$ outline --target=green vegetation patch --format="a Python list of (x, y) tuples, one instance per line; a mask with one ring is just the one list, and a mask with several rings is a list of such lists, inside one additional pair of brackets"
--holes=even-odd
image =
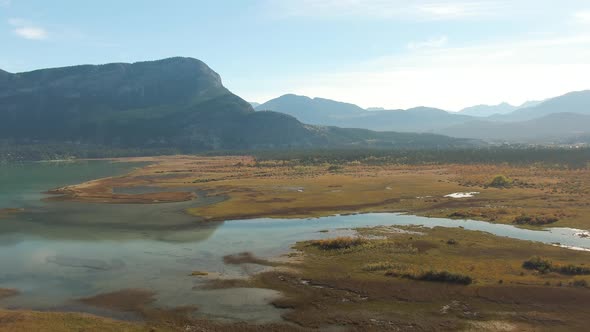
[(398, 277), (413, 280), (422, 281), (439, 282), (456, 284), (467, 285), (471, 284), (474, 280), (469, 276), (456, 273), (452, 273), (447, 271), (435, 271), (431, 270), (428, 271), (416, 273), (409, 272), (399, 273), (395, 271), (390, 271), (386, 273), (387, 276)]
[(503, 175), (497, 175), (488, 185), (488, 186), (498, 188), (507, 188), (512, 186), (513, 181), (507, 177)]
[(367, 242), (365, 239), (358, 237), (338, 237), (334, 238), (312, 241), (311, 244), (323, 250), (330, 250), (347, 249), (353, 247), (359, 246), (364, 244)]
[(523, 225), (532, 225), (536, 226), (550, 224), (554, 223), (560, 220), (559, 219), (559, 218), (552, 216), (532, 216), (526, 215), (522, 214), (524, 215), (517, 216), (513, 221), (514, 224)]
[(532, 256), (528, 261), (523, 262), (522, 267), (531, 270), (535, 270), (541, 273), (545, 273), (554, 272), (561, 274), (568, 275), (590, 275), (590, 268), (583, 266), (575, 265), (571, 264), (565, 265), (557, 265), (546, 259), (542, 258), (538, 256)]

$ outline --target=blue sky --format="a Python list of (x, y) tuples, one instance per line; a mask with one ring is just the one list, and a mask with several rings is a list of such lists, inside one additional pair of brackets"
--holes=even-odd
[(590, 89), (590, 1), (586, 0), (380, 0), (305, 0), (145, 1), (0, 0), (0, 68), (12, 72), (87, 63), (131, 62), (177, 56), (188, 56), (203, 60), (222, 76), (225, 85), (237, 94), (250, 101), (262, 102), (288, 92), (351, 102), (366, 107), (406, 108), (420, 105), (433, 106), (453, 110), (479, 103), (495, 104), (505, 101), (518, 104), (527, 100), (542, 99), (574, 90)]

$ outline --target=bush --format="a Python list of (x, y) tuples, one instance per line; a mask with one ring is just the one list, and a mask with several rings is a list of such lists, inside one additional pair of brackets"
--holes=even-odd
[(503, 188), (507, 188), (511, 186), (512, 184), (512, 180), (511, 180), (507, 177), (503, 175), (497, 175), (489, 184), (490, 187)]
[(552, 267), (552, 263), (550, 261), (540, 258), (542, 257), (537, 256), (533, 256), (528, 260), (524, 262), (523, 261), (522, 267), (526, 269), (539, 271), (539, 272), (543, 273), (547, 273), (551, 271)]
[(549, 260), (543, 259), (537, 256), (535, 256), (524, 262), (522, 266), (527, 269), (534, 270), (538, 271), (542, 273), (555, 272), (566, 275), (590, 275), (590, 268), (571, 264), (561, 266), (552, 264)]
[(332, 165), (327, 168), (327, 171), (332, 172), (338, 172), (343, 170), (344, 168), (342, 166), (338, 165)]
[(526, 215), (522, 215), (517, 217), (513, 220), (513, 223), (523, 225), (523, 224), (532, 225), (544, 225), (554, 223), (558, 221), (559, 219), (555, 217), (543, 216), (539, 216), (533, 217)]
[(323, 250), (329, 250), (346, 249), (364, 244), (366, 240), (359, 237), (354, 238), (352, 237), (339, 237), (335, 238), (320, 240), (316, 240), (311, 242), (311, 244)]
[(586, 280), (576, 280), (574, 281), (573, 282), (573, 286), (576, 287), (588, 287), (588, 284)]
[(471, 277), (464, 275), (455, 273), (451, 273), (447, 271), (430, 271), (424, 272), (416, 274), (414, 273), (397, 273), (392, 271), (385, 274), (386, 275), (421, 281), (440, 282), (457, 284), (468, 285), (472, 283), (473, 281)]
[(468, 219), (474, 216), (472, 213), (464, 211), (456, 211), (448, 215), (449, 218), (456, 219)]
[(578, 266), (570, 264), (569, 265), (561, 266), (557, 267), (557, 272), (568, 275), (586, 275), (590, 274), (590, 268), (586, 267)]

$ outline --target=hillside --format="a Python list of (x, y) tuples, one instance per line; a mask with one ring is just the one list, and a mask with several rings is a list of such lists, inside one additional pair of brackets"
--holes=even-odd
[(488, 121), (484, 120), (474, 121), (440, 130), (439, 133), (456, 137), (465, 137), (496, 141), (506, 141), (530, 143), (559, 143), (569, 141), (574, 138), (590, 134), (590, 115), (579, 114), (575, 113), (553, 113), (540, 118), (525, 121), (511, 122)]
[(519, 108), (519, 107), (506, 103), (502, 103), (497, 105), (478, 105), (465, 108), (458, 112), (459, 114), (481, 117), (485, 117), (496, 114), (506, 114), (514, 111)]
[(497, 105), (478, 105), (465, 108), (458, 112), (460, 114), (481, 117), (498, 116), (504, 114), (508, 114), (518, 110), (536, 106), (542, 103), (544, 101), (527, 101), (519, 106), (515, 106), (505, 102)]
[(503, 121), (520, 121), (529, 120), (545, 116), (549, 114), (560, 113), (573, 113), (586, 114), (590, 115), (590, 90), (586, 90), (584, 91), (571, 92), (564, 95), (546, 100), (535, 106), (518, 109), (511, 113), (503, 115), (498, 115), (490, 118), (490, 119)]
[(256, 111), (269, 110), (283, 113), (291, 115), (305, 123), (321, 125), (339, 125), (347, 119), (362, 116), (366, 111), (358, 106), (353, 104), (345, 103), (323, 98), (310, 98), (306, 96), (300, 96), (292, 94), (287, 94), (271, 100), (263, 104), (256, 107)]
[[(335, 137), (332, 130), (305, 125), (292, 116), (275, 112), (255, 112), (251, 105), (225, 88), (219, 75), (199, 60), (188, 58), (170, 58), (162, 60), (129, 64), (119, 63), (100, 65), (88, 65), (38, 70), (30, 72), (14, 74), (0, 72), (0, 140), (21, 144), (42, 143), (94, 144), (104, 146), (154, 148), (179, 148), (185, 151), (197, 151), (217, 149), (241, 149), (360, 145), (375, 146), (396, 144), (405, 146), (414, 140), (407, 135), (392, 133), (388, 136), (368, 131), (361, 139), (355, 135)], [(471, 141), (433, 136), (430, 142), (421, 140), (424, 147), (436, 147), (440, 145), (475, 144)]]
[(436, 108), (420, 107), (404, 110), (379, 110), (375, 108), (371, 110), (365, 110), (356, 105), (322, 98), (312, 98), (294, 95), (284, 95), (258, 106), (256, 110), (270, 110), (291, 115), (306, 123), (332, 126), (361, 128), (380, 131), (417, 132), (430, 132), (437, 129), (466, 122), (475, 119), (470, 116), (450, 113)]

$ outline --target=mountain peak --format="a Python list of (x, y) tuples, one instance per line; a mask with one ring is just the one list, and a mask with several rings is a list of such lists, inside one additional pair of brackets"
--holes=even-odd
[(298, 100), (302, 100), (309, 101), (314, 100), (311, 98), (306, 96), (294, 94), (292, 93), (287, 93), (289, 94), (285, 94), (275, 99), (285, 99)]

